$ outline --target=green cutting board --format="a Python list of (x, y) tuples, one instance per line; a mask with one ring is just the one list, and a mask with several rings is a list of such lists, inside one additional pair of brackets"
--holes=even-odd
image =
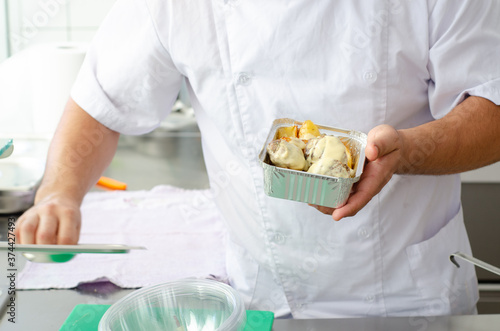
[[(99, 322), (104, 314), (111, 305), (99, 305), (79, 304), (74, 308), (62, 326), (59, 331), (97, 331)], [(247, 310), (246, 312), (247, 322), (243, 331), (271, 331), (274, 319), (274, 313), (267, 311), (257, 311)]]

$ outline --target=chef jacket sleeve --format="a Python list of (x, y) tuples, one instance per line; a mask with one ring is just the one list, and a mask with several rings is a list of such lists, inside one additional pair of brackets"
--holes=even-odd
[(76, 103), (97, 120), (109, 128), (124, 134), (142, 134), (155, 129), (169, 112), (178, 94), (183, 78), (174, 65), (168, 51), (159, 39), (147, 5), (145, 0), (118, 0), (100, 27), (89, 49), (71, 93), (72, 97)]
[(429, 2), (429, 55), (428, 68), (431, 79), (428, 91), (431, 111), (435, 118), (441, 118), (468, 96), (478, 96), (488, 99), (499, 106), (500, 102), (500, 1), (496, 0), (469, 1), (450, 1), (434, 0)]

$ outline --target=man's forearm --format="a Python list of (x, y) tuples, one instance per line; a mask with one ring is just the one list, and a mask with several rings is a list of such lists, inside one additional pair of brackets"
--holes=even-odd
[(109, 164), (115, 152), (119, 136), (117, 132), (110, 130), (98, 122), (89, 115), (70, 98), (66, 107), (57, 130), (52, 141), (48, 156), (45, 174), (41, 185), (36, 196), (35, 203), (55, 194), (61, 194), (79, 204), (88, 190), (92, 187)]
[(457, 173), (474, 169), (491, 164), (500, 160), (500, 107), (483, 98), (477, 97), (469, 97), (443, 118), (417, 127), (398, 131), (403, 143), (400, 164), (396, 173), (403, 174), (436, 174), (434, 175)]

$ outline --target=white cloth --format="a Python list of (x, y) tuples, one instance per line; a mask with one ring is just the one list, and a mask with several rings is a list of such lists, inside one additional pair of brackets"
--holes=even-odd
[(225, 264), (225, 229), (209, 190), (186, 190), (169, 186), (158, 186), (149, 191), (133, 191), (93, 192), (87, 194), (82, 205), (82, 226), (80, 243), (107, 244), (123, 244), (137, 246), (144, 246), (148, 250), (132, 250), (125, 254), (79, 254), (67, 263), (27, 263), (20, 274), (17, 289), (26, 289), (72, 288), (82, 284), (103, 281), (109, 281), (123, 288), (137, 288), (190, 277), (205, 278), (212, 275), (221, 280), (226, 279)]
[[(92, 116), (110, 128), (126, 134), (141, 134), (157, 127), (176, 97), (183, 76), (187, 78), (191, 101), (201, 130), (204, 153), (214, 196), (230, 234), (227, 269), (231, 284), (243, 294), (249, 308), (273, 310), (278, 316), (290, 313), (296, 318), (380, 315), (432, 315), (470, 313), (478, 298), (474, 267), (465, 265), (457, 271), (447, 256), (456, 251), (471, 252), (461, 213), (459, 176), (394, 176), (388, 184), (356, 217), (336, 222), (305, 204), (267, 197), (263, 189), (263, 173), (257, 157), (273, 120), (285, 117), (367, 132), (376, 125), (387, 123), (399, 129), (413, 127), (443, 116), (468, 95), (478, 95), (500, 104), (500, 69), (498, 62), (500, 47), (499, 3), (494, 1), (388, 1), (230, 0), (119, 0), (97, 34), (72, 93), (74, 100)], [(439, 133), (425, 141), (431, 147), (439, 143)]]

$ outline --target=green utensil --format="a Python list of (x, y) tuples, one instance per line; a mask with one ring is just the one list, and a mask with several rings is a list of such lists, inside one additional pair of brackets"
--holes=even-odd
[(0, 158), (5, 158), (11, 155), (14, 149), (13, 140), (14, 139), (0, 139)]

